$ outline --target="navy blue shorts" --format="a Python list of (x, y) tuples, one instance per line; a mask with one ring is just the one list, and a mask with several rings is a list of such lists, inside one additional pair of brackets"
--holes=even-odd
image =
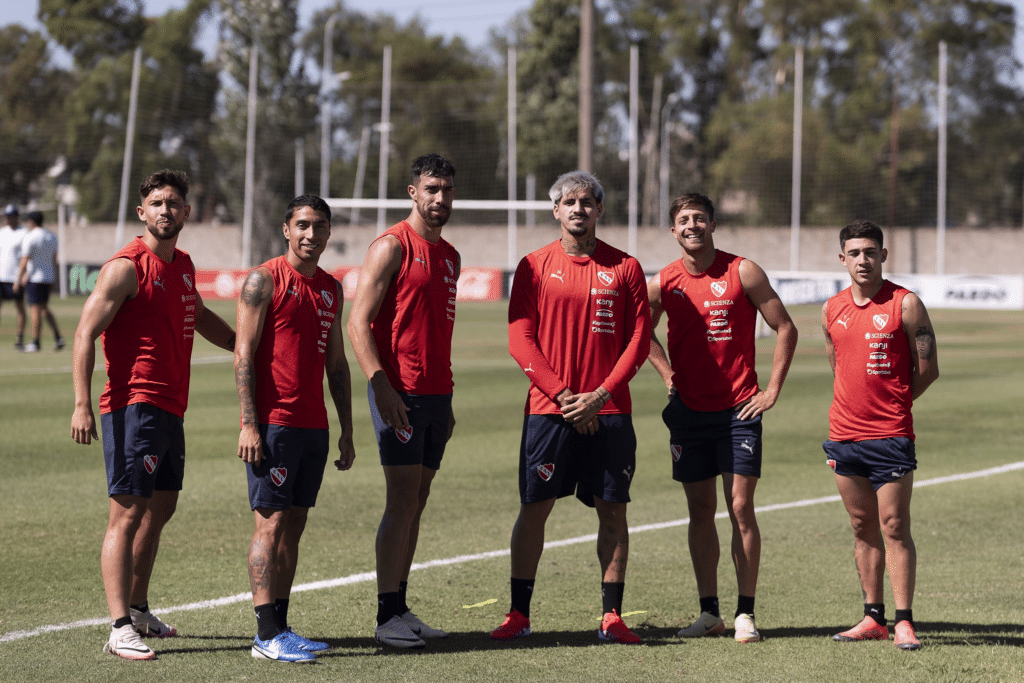
[(153, 491), (180, 491), (182, 487), (185, 459), (185, 443), (182, 418), (147, 403), (135, 403), (110, 413), (103, 413), (100, 417), (109, 495), (132, 495), (151, 499)]
[(630, 503), (629, 489), (635, 470), (637, 442), (630, 415), (598, 415), (599, 429), (594, 435), (581, 435), (560, 415), (527, 415), (524, 420), (520, 453), (519, 485), (521, 502), (525, 504), (565, 497), (574, 494), (584, 504), (594, 508), (594, 497), (612, 503)]
[(51, 289), (51, 283), (35, 283), (29, 282), (25, 287), (25, 299), (28, 304), (33, 305), (47, 305), (49, 300)]
[(308, 508), (314, 506), (321, 486), (329, 452), (329, 430), (291, 427), (276, 425), (260, 424), (259, 429), (263, 445), (263, 458), (258, 468), (246, 462), (246, 468), (251, 509), (264, 508), (276, 510), (287, 510), (294, 506)]
[(421, 465), (430, 469), (439, 470), (446, 446), (452, 411), (452, 395), (416, 395), (397, 392), (409, 410), (407, 417), (411, 427), (408, 431), (400, 433), (384, 423), (377, 409), (372, 385), (368, 383), (367, 390), (370, 412), (376, 436), (382, 466)]
[(761, 414), (748, 420), (737, 419), (739, 409), (735, 408), (719, 411), (695, 411), (687, 407), (674, 393), (661, 415), (670, 432), (670, 451), (673, 462), (673, 480), (685, 483), (702, 481), (727, 473), (756, 477), (760, 478), (762, 459), (762, 425)]
[(14, 293), (13, 282), (2, 282), (0, 285), (0, 300), (21, 300), (23, 296), (22, 292)]
[(917, 468), (915, 442), (907, 437), (894, 437), (883, 439), (835, 442), (827, 439), (822, 445), (826, 455), (826, 462), (838, 476), (858, 476), (868, 478), (876, 491), (884, 484), (898, 479)]

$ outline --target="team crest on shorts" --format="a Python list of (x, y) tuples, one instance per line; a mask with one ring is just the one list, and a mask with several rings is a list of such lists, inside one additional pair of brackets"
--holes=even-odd
[(827, 463), (831, 469), (835, 472), (836, 468), (836, 461), (833, 459), (827, 459)]
[(144, 466), (146, 470), (149, 474), (153, 474), (156, 469), (158, 464), (158, 460), (157, 456), (153, 455), (146, 455), (142, 458)]
[(412, 436), (413, 432), (413, 427), (410, 425), (409, 427), (403, 430), (395, 429), (396, 436), (401, 443), (408, 443)]
[(672, 458), (674, 462), (678, 462), (681, 456), (682, 450), (682, 446), (675, 444), (670, 444), (670, 449)]
[(282, 467), (270, 468), (270, 477), (274, 485), (281, 486), (286, 481), (287, 475), (287, 469)]
[(884, 330), (889, 320), (889, 316), (886, 314), (875, 314), (872, 319), (874, 326), (880, 331)]
[(538, 474), (542, 480), (546, 482), (550, 480), (553, 474), (555, 466), (552, 462), (548, 464), (544, 464), (537, 467)]

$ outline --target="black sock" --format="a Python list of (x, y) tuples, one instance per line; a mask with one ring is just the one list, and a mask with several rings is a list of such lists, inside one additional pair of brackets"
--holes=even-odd
[(530, 605), (532, 597), (535, 579), (521, 579), (511, 578), (511, 607), (510, 611), (518, 611), (525, 617), (529, 618), (530, 610)]
[(903, 610), (899, 609), (896, 609), (894, 615), (894, 624), (898, 623), (901, 621), (908, 621), (913, 627), (913, 620), (912, 609), (907, 609)]
[(400, 615), (399, 608), (399, 592), (378, 593), (378, 601), (377, 624), (378, 626), (382, 625), (394, 617)]
[(710, 596), (708, 597), (701, 597), (699, 600), (701, 613), (706, 612), (716, 617), (720, 617), (719, 601), (717, 596)]
[(289, 601), (288, 597), (283, 599), (276, 599), (274, 604), (275, 608), (276, 618), (279, 629), (284, 630), (288, 628), (287, 612), (288, 612)]
[(753, 617), (754, 615), (754, 609), (755, 597), (739, 595), (738, 598), (736, 614), (733, 616), (737, 616), (741, 614), (747, 614)]
[(131, 616), (125, 616), (114, 621), (111, 628), (116, 629), (121, 628), (132, 624)]
[(134, 609), (140, 612), (148, 612), (149, 610), (148, 601), (144, 601), (144, 602), (137, 605), (130, 605), (131, 609)]
[(411, 610), (410, 609), (407, 604), (407, 597), (408, 581), (402, 581), (399, 585), (399, 589), (398, 593), (399, 599), (399, 610), (398, 614), (401, 615)]
[(254, 610), (256, 615), (258, 638), (263, 641), (267, 641), (272, 639), (278, 635), (281, 631), (277, 623), (276, 611), (274, 602), (256, 606), (255, 605)]
[(601, 587), (603, 606), (603, 612), (606, 614), (614, 611), (621, 616), (621, 612), (624, 590), (624, 583), (602, 582)]
[(884, 603), (864, 603), (864, 615), (870, 617), (880, 626), (886, 626), (887, 622), (885, 616), (885, 610)]

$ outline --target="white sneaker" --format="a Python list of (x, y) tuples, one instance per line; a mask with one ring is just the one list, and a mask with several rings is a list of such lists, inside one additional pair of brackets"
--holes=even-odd
[(412, 611), (408, 611), (399, 617), (411, 628), (412, 632), (424, 639), (440, 639), (447, 638), (448, 634), (443, 630), (430, 627), (421, 620)]
[(30, 342), (24, 345), (21, 349), (23, 352), (30, 353), (39, 352), (39, 345), (34, 342)]
[(177, 629), (167, 624), (154, 615), (151, 611), (142, 612), (130, 607), (130, 614), (134, 628), (141, 636), (164, 637), (174, 637), (177, 633)]
[(141, 638), (132, 625), (127, 625), (117, 629), (113, 629), (107, 643), (103, 647), (103, 652), (115, 655), (128, 660), (155, 660), (157, 657), (155, 652), (145, 645)]
[(379, 643), (394, 647), (412, 649), (422, 649), (425, 645), (425, 641), (412, 631), (410, 625), (399, 616), (394, 616), (384, 624), (376, 627), (375, 632), (375, 640)]
[(749, 643), (758, 642), (762, 639), (756, 627), (753, 616), (748, 614), (740, 614), (736, 616), (734, 623), (735, 631), (735, 641), (742, 643)]
[(708, 612), (702, 612), (698, 619), (691, 625), (677, 632), (677, 637), (689, 638), (721, 635), (725, 629), (724, 622), (720, 616), (716, 616)]

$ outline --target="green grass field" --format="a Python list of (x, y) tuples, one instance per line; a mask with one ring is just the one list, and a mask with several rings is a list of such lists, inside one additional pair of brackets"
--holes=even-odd
[[(507, 353), (504, 304), (459, 304), (454, 355), (456, 428), (424, 517), (417, 561), (449, 561), (414, 571), (409, 591), (414, 612), (452, 634), (415, 654), (383, 650), (374, 644), (375, 584), (364, 575), (374, 570), (373, 540), (383, 505), (383, 479), (370, 429), (363, 378), (353, 360), (357, 460), (351, 472), (329, 471), (304, 536), (296, 582), (309, 589), (292, 594), (291, 621), (299, 632), (333, 645), (311, 668), (253, 660), (248, 652), (255, 628), (245, 569), (252, 524), (243, 469), (236, 455), (238, 409), (229, 357), (203, 340), (197, 341), (187, 418), (188, 466), (177, 515), (165, 530), (149, 596), (152, 608), (179, 629), (180, 637), (153, 642), (159, 661), (131, 664), (100, 652), (109, 630), (99, 570), (99, 552), (108, 512), (101, 445), (78, 446), (68, 436), (72, 405), (70, 342), (82, 300), (68, 300), (55, 306), (70, 346), (65, 351), (22, 354), (12, 350), (12, 308), (4, 305), (0, 334), (0, 681), (567, 681), (616, 680), (627, 681), (1019, 681), (1024, 680), (1024, 518), (1020, 503), (1024, 469), (959, 480), (951, 477), (1024, 462), (1024, 322), (1020, 312), (933, 311), (942, 376), (915, 407), (919, 467), (913, 507), (919, 562), (915, 615), (924, 649), (906, 654), (888, 643), (835, 644), (829, 635), (860, 621), (862, 601), (852, 557), (852, 534), (841, 502), (827, 501), (789, 508), (784, 504), (835, 496), (835, 484), (821, 452), (832, 389), (816, 305), (792, 309), (802, 337), (780, 402), (765, 418), (764, 472), (758, 490), (759, 520), (764, 543), (756, 613), (764, 642), (741, 646), (728, 637), (682, 642), (674, 633), (697, 615), (696, 591), (686, 545), (686, 507), (681, 487), (671, 481), (666, 431), (660, 418), (666, 392), (649, 365), (631, 382), (639, 447), (630, 516), (633, 532), (625, 603), (626, 621), (645, 641), (640, 647), (599, 645), (600, 581), (593, 540), (579, 540), (545, 550), (532, 609), (534, 635), (511, 644), (495, 645), (486, 637), (508, 611), (508, 556), (472, 557), (506, 549), (518, 507), (517, 452), (527, 381)], [(597, 532), (594, 513), (569, 498), (556, 505), (545, 539), (576, 539)], [(728, 554), (728, 520), (719, 520), (725, 551), (719, 573), (723, 614), (730, 626), (737, 588)], [(759, 341), (759, 369), (766, 380), (773, 339)], [(233, 322), (231, 302), (210, 304)], [(94, 402), (106, 377), (100, 369), (95, 375)]]

